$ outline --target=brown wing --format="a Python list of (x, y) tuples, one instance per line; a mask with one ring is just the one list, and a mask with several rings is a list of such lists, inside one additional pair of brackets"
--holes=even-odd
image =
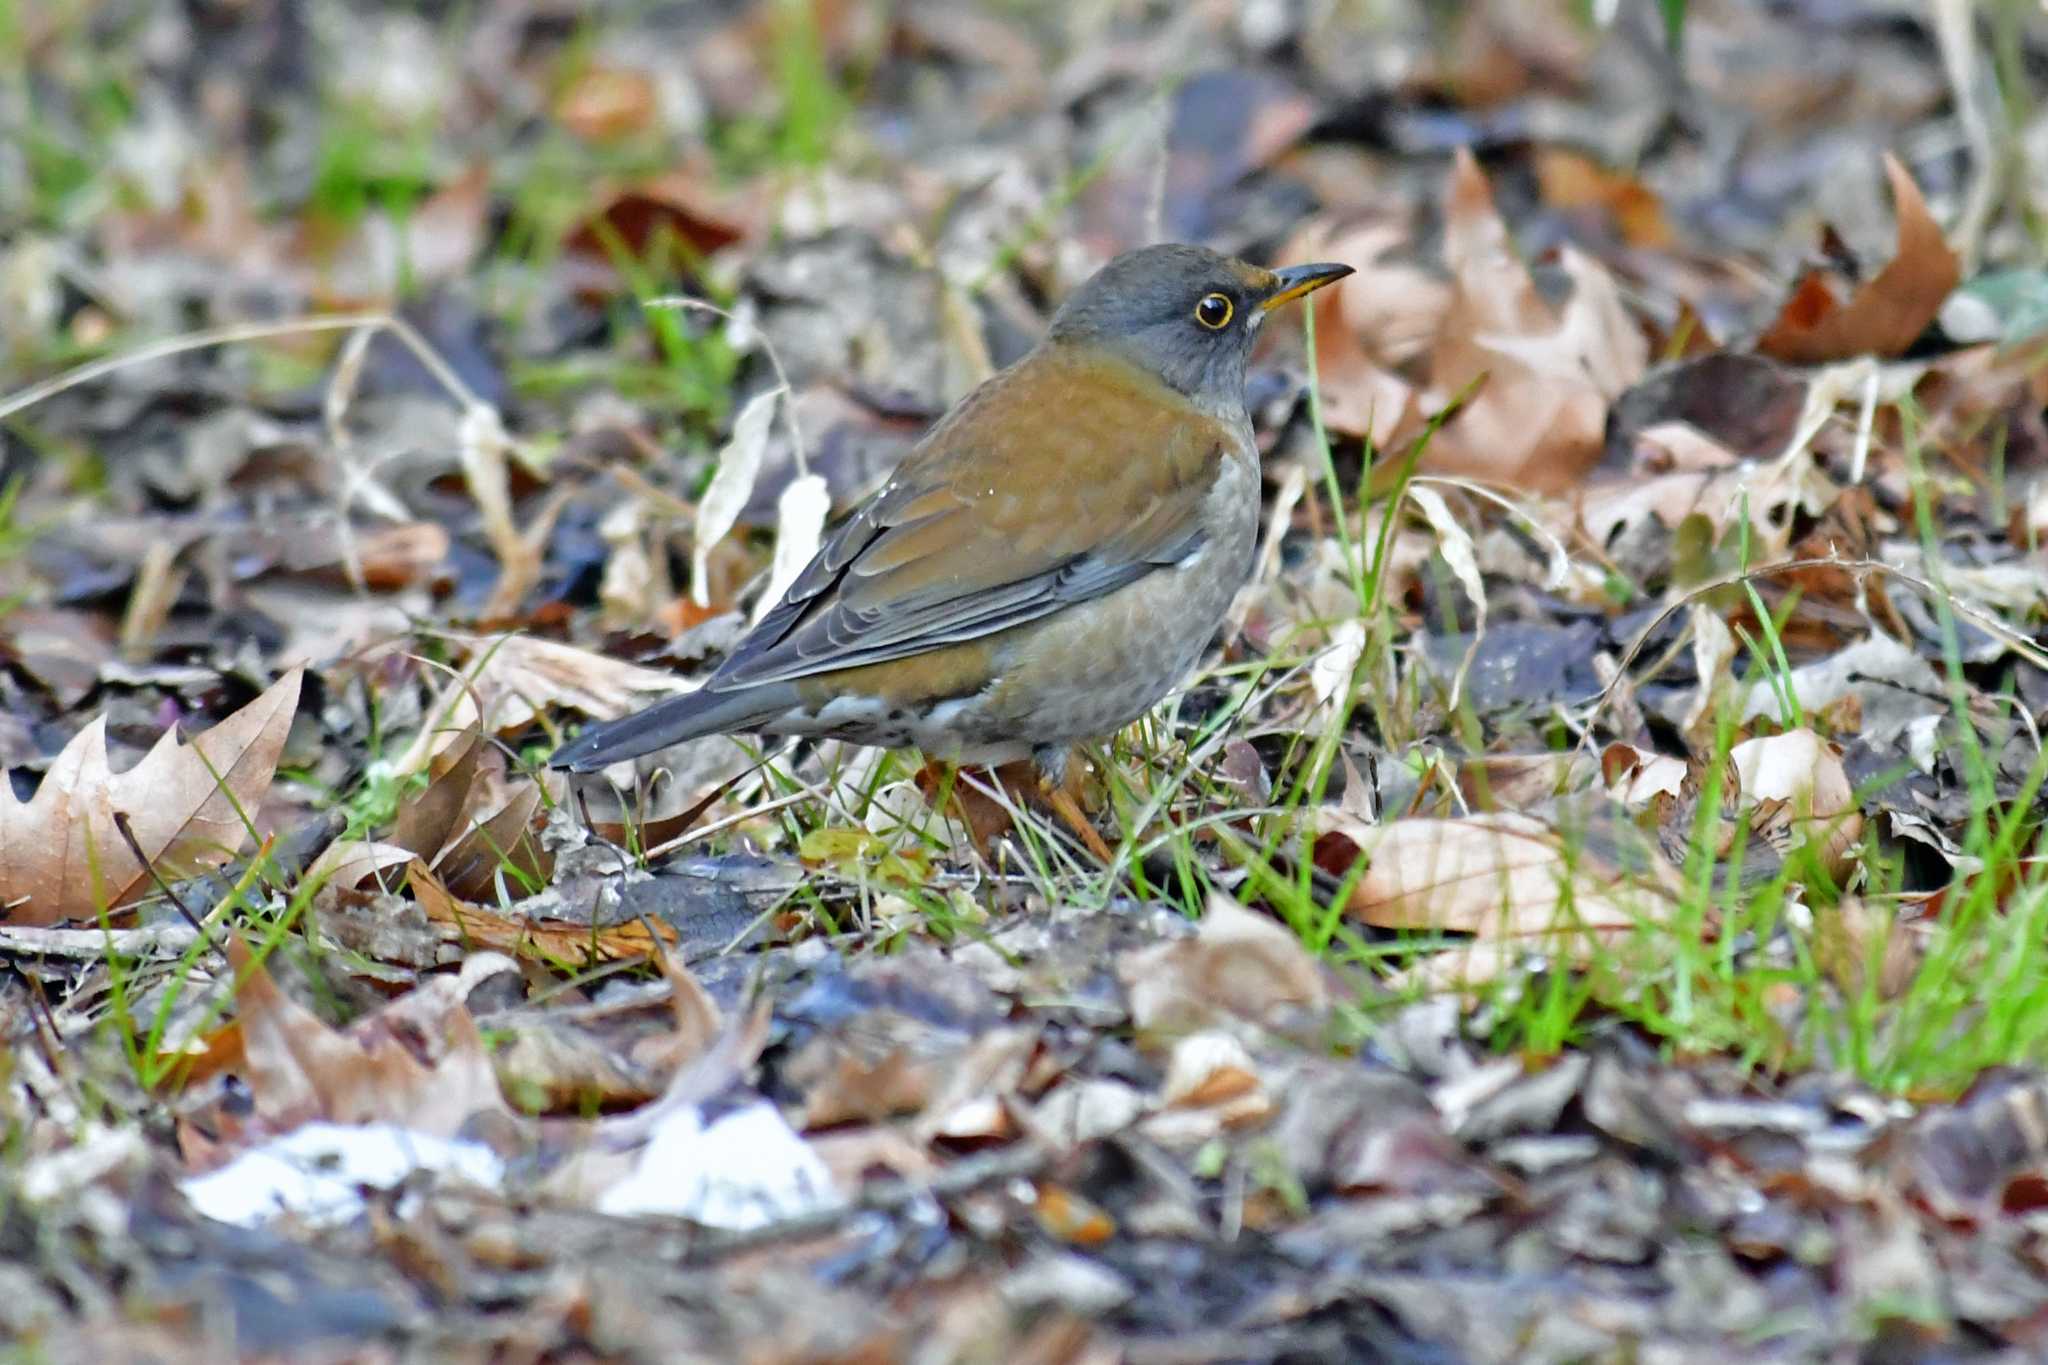
[(709, 684), (714, 690), (778, 681), (895, 659), (1000, 631), (1108, 592), (1186, 557), (1203, 539), (1202, 505), (1235, 435), (1161, 384), (1115, 361), (1048, 350), (994, 377), (955, 408), (906, 459), (887, 485), (831, 536), (780, 602), (745, 639)]

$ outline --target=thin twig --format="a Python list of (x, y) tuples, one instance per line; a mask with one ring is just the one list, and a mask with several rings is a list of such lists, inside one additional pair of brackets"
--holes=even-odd
[(169, 338), (135, 349), (82, 364), (0, 400), (0, 421), (72, 388), (89, 383), (126, 368), (211, 347), (296, 335), (368, 327), (386, 327), (402, 341), (446, 390), (465, 407), (479, 404), (475, 394), (411, 324), (391, 313), (373, 313), (321, 316), (284, 322), (232, 324)]

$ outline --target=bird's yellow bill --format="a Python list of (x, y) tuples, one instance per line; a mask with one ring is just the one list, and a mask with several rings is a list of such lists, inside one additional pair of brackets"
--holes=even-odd
[(1287, 267), (1274, 272), (1277, 289), (1259, 304), (1261, 312), (1268, 312), (1354, 273), (1352, 266), (1336, 263), (1318, 263)]

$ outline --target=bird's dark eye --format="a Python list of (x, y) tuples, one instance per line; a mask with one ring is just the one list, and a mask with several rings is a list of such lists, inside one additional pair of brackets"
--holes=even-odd
[(1195, 318), (1204, 327), (1213, 330), (1220, 330), (1229, 324), (1235, 310), (1230, 299), (1221, 293), (1209, 293), (1201, 299), (1195, 309)]

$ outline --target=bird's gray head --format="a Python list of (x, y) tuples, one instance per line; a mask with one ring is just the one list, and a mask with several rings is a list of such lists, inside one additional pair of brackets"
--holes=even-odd
[(1211, 406), (1242, 407), (1246, 362), (1262, 321), (1271, 309), (1353, 273), (1348, 265), (1321, 263), (1269, 271), (1197, 246), (1169, 244), (1146, 247), (1117, 256), (1071, 294), (1052, 320), (1048, 338), (1055, 344), (1097, 345), (1127, 360), (1177, 390)]

